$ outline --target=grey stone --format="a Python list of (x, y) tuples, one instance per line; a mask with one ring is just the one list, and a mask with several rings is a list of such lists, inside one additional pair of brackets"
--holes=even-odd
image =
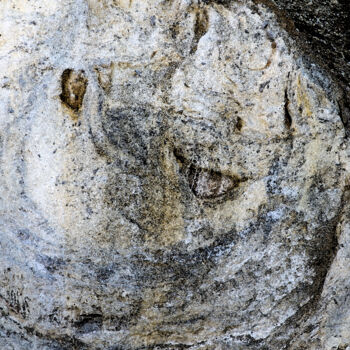
[(9, 349), (345, 349), (350, 345), (349, 272), (349, 188), (350, 148), (339, 103), (339, 90), (335, 82), (322, 68), (305, 56), (299, 45), (268, 6), (251, 2), (173, 0), (169, 1), (115, 0), (88, 1), (30, 2), (0, 2), (0, 252), (0, 348)]

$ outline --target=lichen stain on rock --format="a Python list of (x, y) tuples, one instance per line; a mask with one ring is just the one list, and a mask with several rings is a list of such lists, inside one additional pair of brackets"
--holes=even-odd
[(62, 91), (60, 96), (61, 100), (64, 104), (75, 112), (79, 112), (81, 110), (86, 89), (88, 81), (85, 75), (84, 71), (80, 70), (81, 71), (75, 71), (71, 69), (67, 69), (62, 72), (61, 85)]

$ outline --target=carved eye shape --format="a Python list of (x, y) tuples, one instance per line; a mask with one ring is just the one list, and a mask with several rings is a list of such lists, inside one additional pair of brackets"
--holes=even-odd
[(238, 186), (239, 180), (235, 178), (228, 176), (224, 175), (219, 172), (197, 168), (195, 166), (191, 165), (188, 171), (188, 178), (190, 187), (193, 192), (197, 197), (205, 199), (214, 198), (222, 196), (228, 192), (232, 189)]
[(231, 190), (239, 185), (242, 180), (237, 177), (224, 175), (221, 173), (213, 170), (197, 167), (192, 163), (188, 162), (183, 156), (179, 150), (175, 150), (174, 155), (181, 165), (182, 170), (187, 177), (189, 186), (192, 191), (196, 197), (204, 199), (211, 199), (223, 196)]

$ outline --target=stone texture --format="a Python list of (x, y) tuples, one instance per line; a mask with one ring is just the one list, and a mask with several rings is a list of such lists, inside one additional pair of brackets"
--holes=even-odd
[(46, 2), (12, 1), (0, 2), (0, 172), (0, 311), (0, 349), (339, 349), (350, 347), (349, 275), (348, 262), (350, 249), (349, 194), (350, 149), (338, 103), (339, 91), (327, 75), (315, 64), (310, 64), (269, 7), (251, 2), (104, 0)]
[(284, 0), (260, 0), (272, 7), (277, 8), (282, 16), (291, 19), (294, 27), (295, 34), (302, 35), (304, 42), (303, 49), (305, 50), (316, 59), (319, 58), (318, 62), (322, 64), (326, 69), (332, 73), (334, 77), (343, 83), (345, 88), (349, 85), (350, 69), (350, 3), (346, 0), (325, 0), (321, 2), (311, 0), (296, 0), (292, 1)]
[(310, 61), (315, 61), (325, 70), (332, 75), (333, 79), (340, 87), (336, 99), (339, 105), (341, 117), (348, 131), (349, 130), (350, 110), (350, 4), (349, 0), (326, 0), (322, 1), (304, 0), (256, 0), (256, 2), (266, 4), (275, 11), (278, 15), (280, 22), (297, 41), (300, 48), (302, 48), (303, 55), (309, 57)]

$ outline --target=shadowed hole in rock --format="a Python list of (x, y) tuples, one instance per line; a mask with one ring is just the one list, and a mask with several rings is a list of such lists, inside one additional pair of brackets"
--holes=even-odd
[(76, 112), (78, 112), (81, 108), (83, 103), (83, 99), (85, 94), (88, 81), (83, 71), (75, 71), (71, 69), (67, 69), (62, 72), (61, 84), (62, 92), (60, 96), (62, 102), (67, 106)]
[(241, 131), (243, 126), (243, 120), (239, 117), (238, 116), (236, 123), (236, 129), (237, 131)]

